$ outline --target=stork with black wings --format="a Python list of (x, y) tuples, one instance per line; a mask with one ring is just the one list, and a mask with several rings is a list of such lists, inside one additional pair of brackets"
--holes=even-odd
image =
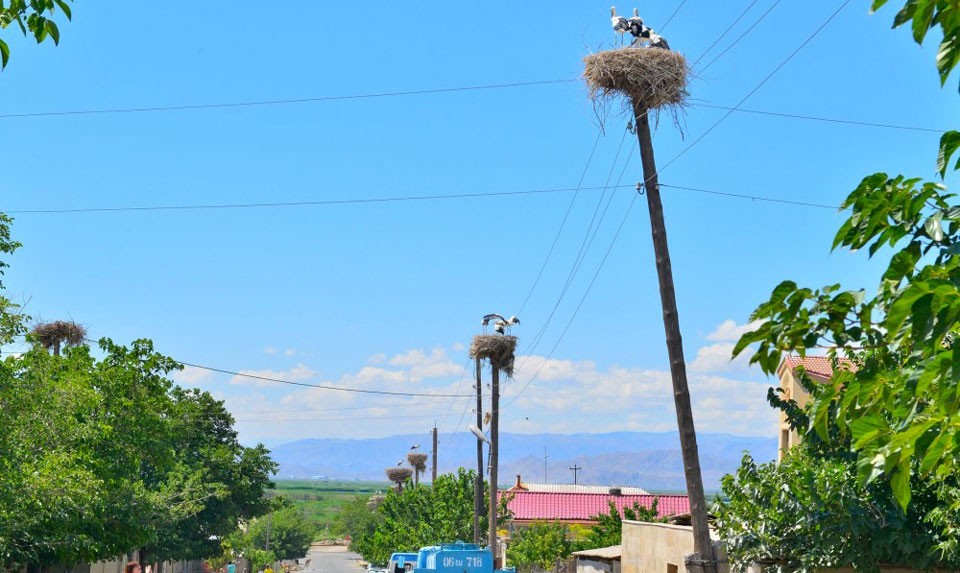
[(486, 314), (482, 320), (482, 326), (486, 327), (489, 325), (490, 321), (496, 319), (494, 322), (494, 331), (502, 335), (505, 334), (507, 328), (511, 326), (520, 324), (519, 320), (516, 316), (512, 316), (508, 319), (498, 314)]

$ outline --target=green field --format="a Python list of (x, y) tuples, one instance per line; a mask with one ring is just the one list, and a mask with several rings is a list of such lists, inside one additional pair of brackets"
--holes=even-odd
[(385, 482), (327, 481), (303, 479), (305, 480), (276, 480), (276, 489), (269, 495), (282, 495), (302, 510), (307, 518), (316, 521), (319, 525), (320, 538), (325, 537), (325, 533), (331, 528), (341, 505), (345, 502), (353, 500), (357, 496), (368, 496), (378, 492), (384, 493), (390, 485)]

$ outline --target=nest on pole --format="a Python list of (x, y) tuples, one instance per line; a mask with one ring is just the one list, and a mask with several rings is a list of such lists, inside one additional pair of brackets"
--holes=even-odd
[(407, 454), (407, 459), (410, 464), (416, 471), (420, 472), (424, 472), (426, 468), (426, 463), (428, 456), (427, 454), (418, 452), (412, 452)]
[(503, 373), (508, 377), (512, 378), (513, 374), (517, 340), (516, 336), (498, 335), (478, 335), (473, 338), (470, 350), (470, 357), (476, 359), (486, 359), (490, 361), (492, 366)]
[(650, 110), (669, 109), (676, 120), (676, 112), (684, 107), (688, 94), (686, 87), (691, 71), (683, 55), (675, 51), (646, 47), (626, 47), (590, 54), (584, 58), (585, 67), (584, 78), (589, 88), (589, 95), (596, 108), (604, 109), (610, 101), (625, 96), (629, 100), (625, 106), (632, 116), (634, 103), (639, 103), (643, 109)]
[(409, 468), (399, 467), (386, 468), (385, 473), (389, 480), (400, 486), (405, 482), (410, 479), (413, 473), (413, 470)]
[(51, 322), (38, 324), (30, 331), (36, 342), (48, 350), (53, 350), (55, 354), (59, 354), (61, 345), (70, 346), (78, 346), (84, 342), (87, 332), (83, 326), (71, 321), (55, 321)]

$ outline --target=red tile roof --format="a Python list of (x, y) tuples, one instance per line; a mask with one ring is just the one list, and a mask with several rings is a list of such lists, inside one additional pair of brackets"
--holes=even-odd
[(661, 517), (678, 514), (689, 513), (689, 502), (687, 496), (679, 495), (625, 495), (615, 496), (607, 494), (583, 493), (555, 493), (547, 492), (515, 491), (508, 507), (516, 520), (573, 521), (591, 521), (596, 515), (609, 512), (609, 502), (613, 501), (622, 514), (624, 507), (632, 507), (635, 501), (645, 507), (650, 507), (654, 498), (658, 498), (658, 513)]
[[(786, 355), (783, 359), (777, 372), (782, 376), (784, 369), (788, 368), (793, 371), (802, 366), (809, 375), (825, 379), (830, 379), (833, 373), (832, 360), (829, 356), (810, 356), (802, 357), (794, 355)], [(851, 361), (845, 358), (839, 358), (839, 363), (850, 370), (855, 371), (856, 367)]]

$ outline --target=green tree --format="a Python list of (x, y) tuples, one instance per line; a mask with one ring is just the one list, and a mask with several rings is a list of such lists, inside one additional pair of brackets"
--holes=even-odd
[[(783, 281), (751, 317), (764, 322), (755, 332), (745, 334), (734, 348), (735, 355), (756, 344), (758, 352), (750, 359), (768, 373), (775, 373), (784, 351), (805, 354), (808, 349), (826, 347), (832, 356), (853, 356), (867, 349), (857, 370), (836, 369), (826, 391), (817, 395), (810, 420), (821, 439), (830, 440), (829, 429), (834, 424), (839, 435), (849, 437), (851, 447), (858, 453), (857, 468), (861, 485), (888, 476), (899, 505), (905, 509), (911, 501), (911, 476), (918, 471), (924, 476), (949, 476), (957, 470), (960, 436), (960, 391), (960, 208), (941, 183), (877, 173), (865, 178), (841, 205), (851, 213), (836, 234), (833, 248), (866, 249), (871, 257), (887, 248), (894, 250), (874, 297), (861, 290), (845, 290), (836, 284), (817, 289), (801, 287), (792, 281)], [(894, 27), (910, 23), (915, 41), (923, 42), (928, 30), (939, 27), (944, 37), (936, 62), (941, 82), (945, 82), (960, 58), (960, 5), (954, 0), (909, 0), (895, 17)], [(960, 132), (949, 131), (941, 139), (937, 169), (943, 179), (960, 144)], [(887, 2), (875, 0), (874, 9)]]
[[(382, 502), (373, 507), (368, 507), (370, 518), (353, 515), (349, 522), (357, 529), (345, 531), (351, 536), (351, 549), (358, 552), (367, 560), (373, 563), (386, 563), (391, 553), (398, 551), (416, 551), (427, 545), (471, 539), (473, 534), (473, 486), (476, 473), (460, 468), (456, 474), (442, 474), (429, 486), (405, 488), (401, 491), (389, 490)], [(351, 507), (351, 511), (358, 515), (363, 511), (358, 502)], [(486, 518), (481, 515), (481, 531), (485, 530)], [(505, 519), (504, 503), (501, 503), (500, 517)]]
[[(72, 13), (67, 0), (9, 0), (9, 2), (0, 2), (0, 31), (15, 23), (26, 37), (29, 31), (38, 44), (50, 37), (58, 45), (60, 35), (58, 26), (51, 18), (58, 8), (68, 20), (72, 18)], [(8, 62), (10, 52), (8, 44), (0, 37), (0, 69), (5, 68)]]
[(633, 521), (654, 522), (664, 522), (665, 518), (659, 518), (658, 505), (659, 499), (655, 497), (649, 508), (635, 502), (632, 506), (624, 507), (622, 515), (613, 502), (609, 502), (609, 509), (607, 513), (600, 513), (592, 518), (598, 523), (591, 526), (585, 537), (576, 541), (574, 550), (602, 548), (620, 544), (622, 537), (622, 523), (624, 519)]
[[(263, 565), (281, 559), (295, 559), (304, 557), (317, 532), (317, 524), (307, 519), (303, 513), (281, 497), (270, 500), (274, 511), (250, 521), (245, 532), (237, 531), (230, 539), (229, 545), (235, 554), (240, 554)], [(266, 551), (269, 539), (269, 555)]]
[(572, 551), (572, 544), (567, 538), (567, 528), (563, 523), (555, 522), (534, 522), (527, 527), (518, 530), (514, 535), (507, 549), (508, 563), (516, 567), (519, 572), (526, 573), (532, 571), (551, 571), (557, 559), (566, 559)]
[[(785, 413), (789, 424), (803, 436), (801, 443), (787, 452), (780, 463), (757, 464), (747, 454), (735, 476), (725, 476), (722, 484), (723, 494), (715, 509), (716, 525), (732, 563), (740, 571), (756, 562), (776, 571), (812, 571), (842, 567), (871, 571), (883, 564), (923, 569), (935, 566), (955, 568), (960, 564), (960, 552), (956, 546), (958, 531), (949, 532), (948, 523), (957, 523), (957, 512), (951, 512), (944, 496), (957, 496), (957, 476), (934, 480), (914, 476), (912, 486), (916, 496), (906, 512), (900, 508), (888, 481), (879, 479), (864, 485), (857, 480), (856, 455), (850, 451), (850, 440), (833, 424), (826, 430), (830, 440), (824, 440), (809, 424), (814, 409), (810, 404), (802, 408), (793, 400), (784, 400), (780, 392), (771, 390), (767, 395), (772, 405)], [(814, 397), (829, 390), (813, 381), (801, 371), (799, 380)]]

